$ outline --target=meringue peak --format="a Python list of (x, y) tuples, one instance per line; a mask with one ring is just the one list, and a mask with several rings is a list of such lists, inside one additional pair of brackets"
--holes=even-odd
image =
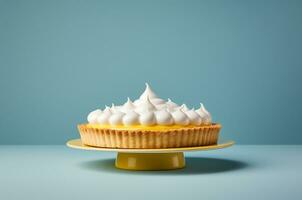
[(187, 104), (183, 104), (180, 106), (180, 110), (184, 112), (188, 111), (190, 109), (185, 105)]
[(158, 98), (158, 97), (153, 91), (147, 82), (146, 84), (145, 82), (146, 86), (145, 90), (140, 97), (140, 99), (146, 99), (147, 97), (152, 98)]
[(125, 107), (132, 108), (134, 108), (135, 107), (133, 103), (128, 96), (127, 101), (123, 106)]
[(200, 103), (200, 107), (199, 110), (200, 110), (208, 115), (209, 115), (209, 113), (205, 108), (203, 104), (204, 103)]
[(156, 109), (155, 105), (152, 103), (149, 96), (147, 96), (147, 97), (143, 102), (142, 104), (146, 107), (154, 109)]

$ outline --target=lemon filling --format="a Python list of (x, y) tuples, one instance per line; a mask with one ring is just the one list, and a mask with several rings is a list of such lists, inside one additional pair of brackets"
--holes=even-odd
[(171, 125), (167, 126), (161, 125), (148, 126), (140, 125), (133, 125), (129, 126), (121, 125), (117, 125), (113, 126), (108, 124), (87, 124), (88, 127), (100, 129), (106, 129), (123, 130), (164, 130), (177, 129), (186, 128), (203, 127), (208, 125), (197, 125), (199, 126), (193, 125), (182, 126), (180, 125)]

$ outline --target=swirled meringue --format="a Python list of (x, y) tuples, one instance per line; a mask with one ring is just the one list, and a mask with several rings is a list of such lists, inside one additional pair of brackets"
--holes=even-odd
[(190, 124), (197, 125), (201, 125), (202, 121), (202, 118), (197, 114), (199, 113), (196, 113), (194, 109), (192, 109), (190, 110), (185, 112), (186, 114), (190, 120)]
[(110, 109), (111, 112), (114, 113), (120, 112), (119, 108), (120, 110), (120, 106), (115, 106), (112, 102), (112, 105)]
[(107, 106), (105, 106), (105, 108), (103, 112), (104, 113), (111, 114), (112, 112), (111, 113), (111, 108)]
[(125, 115), (124, 115), (122, 120), (123, 124), (127, 126), (139, 124), (139, 116), (136, 112), (132, 111), (127, 112)]
[(184, 112), (186, 112), (190, 109), (185, 105), (187, 104), (182, 104), (179, 108)]
[(181, 109), (177, 109), (177, 110), (171, 113), (175, 124), (180, 125), (187, 125), (191, 122), (190, 121), (188, 117)]
[(149, 99), (158, 98), (158, 97), (152, 90), (148, 83), (145, 83), (146, 87), (145, 91), (143, 92), (139, 99), (144, 99), (151, 98)]
[(121, 112), (117, 112), (115, 113), (114, 113), (110, 116), (108, 122), (109, 120), (109, 124), (114, 126), (117, 125), (122, 125), (123, 123), (123, 117), (125, 114)]
[(169, 125), (173, 124), (174, 120), (173, 122), (173, 118), (172, 115), (166, 110), (165, 109), (155, 112), (155, 115), (157, 124), (162, 125)]
[(196, 110), (196, 114), (197, 112), (200, 116), (202, 120), (202, 123), (205, 124), (211, 124), (211, 120), (212, 121), (210, 113), (207, 111), (202, 103), (200, 103), (200, 108)]
[(166, 102), (162, 99), (158, 98), (158, 97), (152, 90), (148, 83), (146, 83), (146, 88), (145, 90), (138, 100), (134, 101), (134, 105), (138, 106), (142, 103), (148, 98), (149, 98), (150, 102), (154, 105), (164, 104)]
[(169, 107), (165, 104), (157, 104), (159, 105), (155, 105), (155, 106), (157, 110), (161, 110), (165, 109), (169, 110)]
[(168, 97), (168, 101), (166, 103), (167, 106), (171, 108), (175, 108), (180, 106), (179, 105), (175, 103), (169, 98)]
[[(167, 103), (162, 99), (158, 98), (151, 98), (149, 97), (150, 102), (154, 105), (157, 106), (163, 104)], [(133, 104), (138, 107), (139, 106), (146, 100), (144, 99), (138, 99), (134, 101)]]
[(146, 99), (142, 100), (141, 104), (140, 105), (136, 107), (135, 111), (139, 113), (145, 112), (148, 111), (155, 111), (157, 110), (155, 106), (152, 103), (149, 98), (148, 96)]
[(97, 123), (97, 119), (102, 113), (103, 112), (99, 109), (95, 110), (89, 113), (87, 117), (87, 121), (91, 124), (93, 124)]
[(111, 115), (111, 114), (106, 113), (102, 113), (97, 119), (97, 122), (100, 124), (108, 124), (109, 123), (109, 119)]
[(107, 105), (106, 107), (102, 113), (97, 117), (97, 123), (100, 124), (107, 124), (109, 123), (109, 119), (112, 114), (111, 110)]
[(143, 125), (150, 126), (155, 124), (156, 123), (156, 119), (154, 113), (154, 112), (147, 111), (142, 113), (141, 113), (139, 117), (139, 121), (141, 125)]
[(103, 111), (99, 109), (95, 110), (88, 114), (87, 119), (90, 124), (103, 124), (115, 126), (118, 125), (123, 125), (127, 126), (138, 125), (150, 126), (155, 125), (182, 125), (180, 126), (194, 125), (211, 124), (212, 119), (210, 114), (201, 103), (200, 108), (196, 110), (192, 109), (190, 110), (184, 103), (180, 106), (169, 99), (166, 101), (158, 97), (152, 90), (150, 86), (146, 82), (146, 88), (142, 95), (138, 99), (133, 102), (128, 98), (126, 102), (122, 105), (114, 105), (113, 103), (111, 107), (106, 106), (106, 107)]
[(120, 111), (124, 112), (125, 113), (129, 111), (133, 111), (135, 109), (135, 105), (133, 103), (128, 96), (127, 101), (120, 109)]

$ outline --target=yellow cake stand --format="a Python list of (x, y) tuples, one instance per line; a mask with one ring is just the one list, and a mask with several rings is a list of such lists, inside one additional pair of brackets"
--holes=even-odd
[(72, 148), (86, 150), (106, 151), (110, 151), (117, 152), (117, 156), (115, 162), (115, 166), (120, 169), (133, 170), (168, 170), (184, 168), (185, 166), (185, 158), (183, 152), (188, 151), (198, 151), (218, 149), (225, 148), (231, 146), (235, 143), (234, 141), (220, 142), (215, 145), (204, 146), (190, 147), (172, 148), (156, 149), (128, 149), (106, 148), (95, 147), (84, 145), (81, 141), (81, 139), (75, 139), (67, 142), (67, 146)]

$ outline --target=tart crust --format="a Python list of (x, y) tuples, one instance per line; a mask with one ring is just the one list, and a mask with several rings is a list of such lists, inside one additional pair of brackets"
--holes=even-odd
[(140, 129), (114, 129), (114, 127), (109, 128), (97, 127), (92, 126), (88, 124), (82, 124), (78, 125), (78, 127), (83, 144), (96, 147), (119, 148), (150, 149), (186, 147), (201, 146), (212, 145), (217, 144), (220, 128), (221, 130), (221, 125), (217, 123), (214, 123), (210, 125), (195, 126), (191, 127), (186, 127), (157, 130), (147, 129), (148, 130)]

